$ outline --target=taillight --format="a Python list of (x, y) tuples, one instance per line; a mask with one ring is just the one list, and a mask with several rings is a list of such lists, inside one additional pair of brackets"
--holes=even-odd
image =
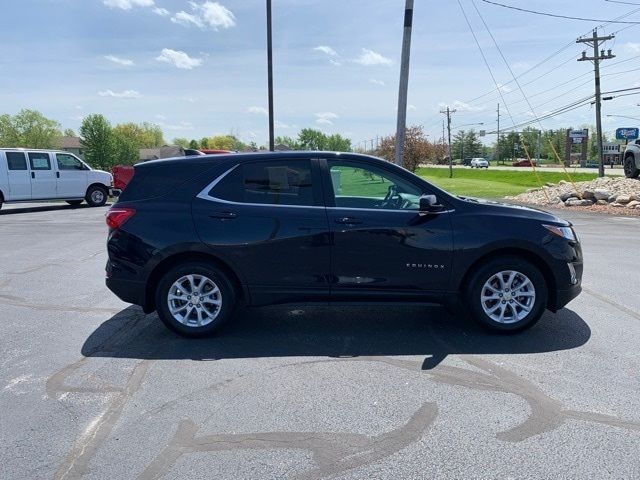
[(124, 223), (136, 213), (135, 209), (131, 208), (121, 207), (112, 207), (106, 214), (106, 223), (110, 229), (117, 229), (121, 227)]

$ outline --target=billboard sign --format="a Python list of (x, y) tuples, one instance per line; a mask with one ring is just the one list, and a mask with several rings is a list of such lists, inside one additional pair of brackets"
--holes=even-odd
[(638, 128), (618, 128), (616, 131), (616, 139), (621, 140), (635, 140), (639, 138), (639, 133), (640, 133)]
[(588, 129), (584, 129), (582, 130), (570, 130), (569, 133), (569, 138), (575, 139), (578, 138), (587, 138), (588, 136)]

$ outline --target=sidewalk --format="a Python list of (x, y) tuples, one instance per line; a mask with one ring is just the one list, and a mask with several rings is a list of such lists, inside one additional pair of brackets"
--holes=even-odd
[[(513, 171), (533, 171), (533, 167), (515, 167), (508, 165), (502, 165), (496, 166), (492, 164), (489, 169)], [(613, 170), (608, 165), (605, 169), (605, 175), (610, 176), (624, 176), (624, 172), (622, 166), (617, 165)], [(566, 169), (569, 173), (591, 173), (598, 174), (598, 168), (590, 168), (570, 167)], [(563, 168), (560, 166), (541, 166), (536, 168), (537, 171), (546, 172), (564, 172)], [(421, 167), (438, 168), (449, 168), (449, 165), (420, 164)], [(466, 166), (454, 165), (453, 169), (470, 169), (471, 167)]]

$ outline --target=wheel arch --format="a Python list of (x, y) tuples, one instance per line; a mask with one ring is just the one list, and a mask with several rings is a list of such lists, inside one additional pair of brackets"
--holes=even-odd
[(181, 252), (170, 255), (159, 262), (151, 271), (146, 282), (145, 293), (142, 306), (144, 311), (148, 313), (155, 310), (155, 290), (162, 276), (173, 267), (180, 264), (192, 261), (199, 261), (214, 264), (218, 269), (222, 270), (232, 284), (238, 296), (238, 300), (243, 300), (247, 298), (247, 292), (244, 291), (239, 277), (229, 264), (225, 262), (213, 253), (197, 252)]
[(544, 259), (536, 253), (523, 248), (511, 247), (506, 247), (490, 251), (482, 255), (474, 261), (467, 270), (458, 286), (459, 292), (466, 292), (469, 282), (474, 273), (486, 262), (498, 258), (506, 256), (518, 256), (528, 261), (538, 268), (542, 274), (547, 285), (548, 296), (547, 303), (547, 307), (553, 307), (556, 303), (556, 280), (550, 267)]
[(85, 192), (85, 196), (88, 195), (89, 191), (92, 187), (98, 187), (104, 190), (108, 196), (109, 187), (100, 182), (93, 182), (87, 186), (87, 188)]

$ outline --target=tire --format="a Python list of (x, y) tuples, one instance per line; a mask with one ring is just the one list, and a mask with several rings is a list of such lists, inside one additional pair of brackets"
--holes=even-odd
[(87, 204), (91, 207), (98, 207), (103, 206), (107, 202), (108, 194), (106, 188), (96, 185), (92, 185), (94, 186), (90, 186), (85, 197)]
[[(531, 327), (540, 319), (546, 308), (548, 296), (548, 289), (544, 277), (538, 268), (523, 258), (515, 256), (504, 256), (487, 261), (476, 270), (471, 277), (466, 293), (466, 301), (472, 317), (485, 328), (495, 332), (514, 333)], [(514, 285), (521, 295), (511, 297)], [(497, 297), (482, 299), (483, 294), (487, 297)], [(510, 276), (515, 271), (514, 277)], [(502, 282), (499, 281), (502, 274)]]
[(637, 168), (635, 164), (635, 160), (633, 155), (627, 155), (624, 160), (624, 173), (627, 178), (637, 178), (640, 173), (640, 169)]
[[(213, 264), (202, 262), (189, 262), (175, 267), (166, 272), (158, 283), (155, 295), (155, 303), (158, 315), (163, 323), (170, 329), (183, 336), (197, 338), (210, 336), (220, 329), (233, 315), (237, 303), (235, 290), (225, 274)], [(200, 287), (204, 287), (205, 295), (200, 297), (188, 294), (193, 293), (198, 294)], [(205, 301), (199, 300), (207, 296)], [(184, 300), (177, 297), (187, 297)], [(214, 293), (217, 287), (218, 293)]]
[(72, 206), (78, 206), (84, 201), (82, 200), (69, 200), (65, 202)]

